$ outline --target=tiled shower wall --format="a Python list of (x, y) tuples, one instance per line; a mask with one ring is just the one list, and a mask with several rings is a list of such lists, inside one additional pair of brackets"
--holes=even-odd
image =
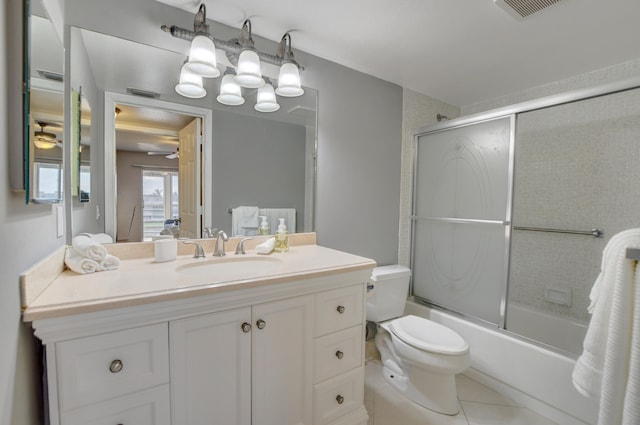
[[(513, 215), (513, 225), (561, 229), (590, 230), (597, 227), (605, 231), (604, 239), (595, 239), (590, 236), (513, 231), (511, 251), (511, 272), (509, 282), (509, 301), (585, 323), (590, 319), (587, 311), (589, 292), (600, 270), (601, 255), (606, 242), (615, 234), (626, 229), (640, 226), (640, 143), (640, 88), (627, 92), (614, 94), (519, 115), (517, 120)], [(571, 298), (569, 306), (549, 300), (563, 294)]]

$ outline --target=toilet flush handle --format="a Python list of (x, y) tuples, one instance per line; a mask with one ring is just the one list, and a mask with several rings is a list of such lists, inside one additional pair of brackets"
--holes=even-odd
[(367, 284), (366, 288), (366, 292), (368, 292), (374, 289), (375, 286), (373, 284), (369, 283), (370, 284)]

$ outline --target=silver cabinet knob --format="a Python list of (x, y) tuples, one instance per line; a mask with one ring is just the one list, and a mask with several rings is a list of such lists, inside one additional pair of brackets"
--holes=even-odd
[(344, 353), (343, 352), (338, 350), (339, 351), (336, 351), (335, 355), (338, 359), (342, 359), (344, 355)]
[(344, 402), (344, 397), (340, 395), (339, 394), (336, 398), (337, 403), (339, 404), (343, 404)]
[(109, 369), (111, 373), (119, 373), (123, 368), (123, 364), (121, 360), (120, 359), (116, 359), (111, 362)]
[(241, 326), (242, 331), (245, 333), (246, 333), (250, 332), (251, 328), (251, 324), (244, 322)]
[(264, 320), (260, 319), (256, 322), (258, 329), (264, 329), (266, 325), (266, 322)]
[(345, 311), (345, 307), (340, 305), (340, 306), (336, 307), (338, 308), (336, 309), (339, 314), (343, 314)]

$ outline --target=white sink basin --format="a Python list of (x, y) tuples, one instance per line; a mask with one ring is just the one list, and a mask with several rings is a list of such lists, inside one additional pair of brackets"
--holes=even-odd
[(176, 269), (179, 275), (187, 277), (209, 278), (213, 281), (217, 282), (230, 280), (247, 279), (272, 274), (282, 267), (282, 260), (275, 257), (226, 257), (195, 261), (191, 263), (179, 266)]

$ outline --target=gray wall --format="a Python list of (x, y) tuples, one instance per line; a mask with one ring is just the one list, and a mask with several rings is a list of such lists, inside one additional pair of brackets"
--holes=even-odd
[[(318, 89), (318, 165), (315, 221), (319, 244), (373, 258), (381, 264), (397, 263), (402, 117), (402, 91), (401, 87), (311, 55), (296, 51), (296, 59), (306, 67), (302, 77), (304, 85)], [(150, 0), (114, 0), (107, 2), (100, 0), (65, 0), (65, 23), (159, 47), (187, 51), (187, 46), (183, 40), (174, 39), (158, 29), (164, 24), (192, 28), (194, 15)], [(236, 37), (239, 30), (212, 24), (213, 35), (223, 39)], [(256, 37), (256, 47), (262, 50), (276, 52), (276, 44)], [(208, 97), (194, 104), (211, 107), (213, 100)], [(215, 20), (215, 12), (211, 11), (208, 18)]]
[[(226, 111), (215, 110), (213, 114), (213, 178), (212, 187), (213, 193), (212, 222), (215, 227), (231, 233), (231, 214), (226, 210), (239, 206), (257, 206), (263, 208), (296, 208), (296, 229), (304, 229), (305, 175), (305, 127), (262, 118), (246, 116)], [(276, 223), (269, 223), (274, 228)], [(297, 231), (290, 228), (291, 233)]]
[(21, 86), (20, 80), (21, 47), (19, 42), (21, 29), (15, 26), (21, 22), (21, 1), (5, 1), (0, 9), (0, 20), (3, 24), (0, 33), (0, 82), (0, 169), (0, 227), (1, 243), (0, 268), (1, 272), (0, 293), (0, 340), (2, 344), (0, 351), (0, 424), (7, 425), (39, 424), (38, 379), (40, 359), (30, 326), (22, 323), (21, 318), (19, 283), (19, 274), (63, 244), (63, 238), (57, 238), (55, 217), (50, 205), (25, 205), (24, 193), (14, 193), (9, 188), (10, 146), (21, 146), (21, 119), (9, 118), (10, 111), (20, 111), (20, 97), (14, 97)]

